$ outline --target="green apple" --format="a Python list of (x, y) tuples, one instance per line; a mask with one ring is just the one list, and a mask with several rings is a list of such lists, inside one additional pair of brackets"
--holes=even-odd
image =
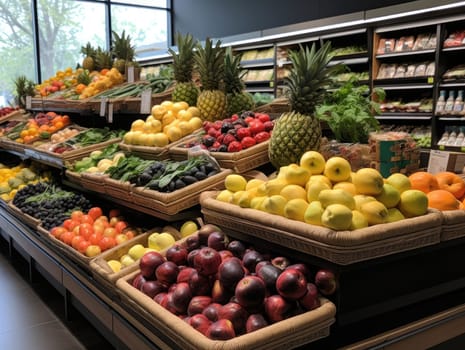
[(324, 208), (325, 208), (332, 204), (341, 204), (347, 206), (351, 210), (355, 210), (355, 201), (353, 195), (344, 190), (340, 189), (326, 189), (319, 192), (318, 199)]
[(135, 261), (129, 254), (125, 254), (120, 257), (121, 266), (122, 265), (124, 267), (129, 266), (135, 263)]
[(384, 204), (380, 202), (375, 200), (376, 201), (370, 201), (366, 203), (361, 206), (360, 211), (366, 218), (369, 225), (381, 224), (387, 222), (388, 211)]
[(375, 196), (381, 193), (384, 183), (384, 179), (380, 173), (376, 169), (370, 168), (360, 168), (355, 174), (352, 179), (354, 185), (358, 194), (372, 195)]
[(135, 244), (128, 250), (128, 254), (133, 260), (137, 260), (141, 258), (145, 253), (145, 247), (141, 244)]
[(411, 184), (409, 178), (405, 174), (399, 173), (395, 173), (386, 178), (385, 182), (391, 185), (397, 189), (400, 193), (404, 192), (406, 190), (411, 189)]
[(304, 215), (308, 206), (308, 202), (304, 199), (300, 198), (294, 198), (289, 200), (288, 200), (284, 207), (284, 216), (289, 219), (294, 220), (300, 221), (304, 221)]
[(325, 158), (322, 154), (316, 151), (310, 151), (312, 150), (305, 152), (301, 157), (299, 162), (300, 166), (306, 169), (312, 174), (322, 174), (324, 170), (326, 162)]
[(405, 217), (414, 217), (426, 214), (428, 207), (428, 199), (427, 195), (423, 192), (419, 190), (413, 189), (403, 191), (401, 194), (400, 202), (398, 208)]
[(353, 214), (351, 209), (346, 206), (342, 204), (332, 204), (327, 206), (322, 214), (321, 219), (323, 225), (334, 230), (340, 231), (341, 230), (348, 230), (352, 223), (352, 218)]
[(359, 211), (357, 210), (353, 210), (352, 213), (352, 220), (350, 228), (350, 230), (360, 229), (368, 226), (368, 222), (364, 215)]
[(359, 211), (360, 211), (361, 206), (365, 203), (371, 201), (376, 201), (376, 198), (372, 196), (358, 194), (354, 196), (355, 204), (355, 209)]
[(335, 156), (330, 158), (326, 162), (324, 172), (323, 172), (326, 177), (333, 182), (337, 182), (346, 181), (350, 178), (351, 174), (351, 166), (349, 162), (344, 158)]
[(321, 218), (324, 211), (323, 207), (319, 201), (312, 201), (312, 202), (308, 204), (307, 208), (304, 214), (304, 220), (306, 223), (315, 225), (322, 226), (322, 223)]
[(318, 197), (320, 192), (323, 190), (330, 190), (331, 188), (332, 187), (328, 186), (326, 182), (320, 181), (314, 180), (316, 181), (309, 181), (306, 187), (307, 191), (307, 202), (310, 203), (313, 201), (318, 201)]
[(396, 207), (400, 200), (400, 193), (397, 188), (396, 188), (388, 183), (384, 183), (383, 188), (380, 194), (378, 194), (375, 198), (386, 206), (386, 208), (391, 208)]
[(395, 208), (388, 208), (388, 213), (387, 222), (394, 222), (399, 221), (405, 219), (404, 215), (403, 215), (399, 209)]

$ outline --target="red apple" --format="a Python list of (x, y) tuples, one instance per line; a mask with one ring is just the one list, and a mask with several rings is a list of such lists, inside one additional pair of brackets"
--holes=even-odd
[(244, 243), (238, 240), (233, 240), (228, 243), (227, 249), (233, 253), (233, 255), (241, 259), (242, 259), (243, 256), (246, 250)]
[(226, 319), (230, 320), (233, 324), (234, 329), (236, 334), (241, 334), (245, 332), (246, 321), (248, 317), (248, 313), (240, 304), (233, 302), (229, 302), (221, 307), (218, 314), (218, 319)]
[(168, 292), (162, 300), (161, 299), (160, 305), (172, 313), (176, 315), (179, 315), (179, 313), (177, 309), (174, 304), (173, 297), (173, 293)]
[(191, 274), (190, 280), (188, 282), (191, 289), (192, 295), (210, 295), (211, 291), (211, 287), (210, 280), (208, 277), (201, 274), (196, 270)]
[(187, 266), (179, 266), (179, 271), (177, 277), (176, 283), (185, 282), (189, 282), (190, 279), (192, 274), (196, 271), (194, 268)]
[(202, 312), (203, 316), (204, 315), (210, 320), (214, 322), (214, 321), (218, 320), (219, 311), (222, 307), (222, 304), (216, 303), (210, 303)]
[(321, 269), (319, 270), (318, 270), (315, 276), (315, 284), (318, 288), (321, 293), (326, 296), (334, 294), (337, 288), (337, 281), (335, 275), (331, 270), (325, 269)]
[(141, 286), (140, 290), (151, 298), (153, 298), (158, 294), (162, 292), (166, 292), (166, 286), (164, 285), (160, 282), (156, 280), (149, 280), (144, 282)]
[(149, 251), (142, 256), (139, 262), (139, 267), (143, 276), (147, 278), (155, 279), (155, 271), (159, 265), (161, 265), (164, 261), (165, 263), (165, 258), (159, 253), (155, 251)]
[(284, 269), (278, 277), (276, 281), (276, 289), (280, 295), (287, 299), (291, 300), (295, 300), (299, 299), (304, 296), (307, 291), (307, 281), (304, 275), (299, 270), (292, 268), (294, 269)]
[(242, 258), (242, 262), (245, 267), (250, 271), (255, 271), (255, 267), (257, 263), (261, 261), (266, 260), (261, 253), (253, 249), (248, 249), (244, 254)]
[(198, 233), (200, 245), (207, 245), (208, 241), (208, 236), (213, 232), (221, 231), (221, 230), (218, 226), (211, 224), (205, 224), (199, 228)]
[(161, 292), (154, 296), (153, 300), (157, 303), (161, 305), (161, 304), (166, 302), (163, 300), (167, 297), (167, 293), (165, 292)]
[(188, 252), (187, 248), (183, 247), (179, 244), (174, 244), (166, 250), (165, 256), (168, 261), (171, 261), (178, 265), (178, 266), (187, 264), (187, 260)]
[(206, 335), (208, 329), (212, 322), (205, 315), (201, 314), (196, 314), (192, 316), (188, 319), (188, 324), (201, 333), (205, 335)]
[(198, 249), (194, 249), (189, 252), (187, 258), (187, 262), (188, 266), (194, 267), (194, 257), (199, 253), (200, 249), (201, 248), (196, 248)]
[(264, 282), (268, 292), (273, 295), (276, 291), (276, 282), (279, 275), (281, 274), (282, 270), (274, 265), (272, 264), (267, 264), (262, 266), (262, 267), (258, 269), (257, 276), (261, 278)]
[(304, 309), (308, 311), (313, 309), (319, 306), (318, 291), (318, 289), (315, 284), (311, 283), (307, 283), (307, 291), (305, 295), (301, 298), (298, 301), (299, 305)]
[(216, 250), (219, 251), (226, 249), (227, 246), (229, 242), (229, 240), (225, 233), (222, 231), (213, 231), (215, 232), (211, 232), (207, 239), (207, 246)]
[(200, 248), (200, 251), (194, 257), (194, 266), (201, 274), (206, 275), (211, 275), (215, 274), (218, 270), (218, 268), (221, 263), (221, 257), (218, 251), (212, 248), (208, 247)]
[(184, 282), (174, 284), (176, 285), (172, 293), (172, 298), (173, 306), (176, 310), (178, 314), (186, 314), (188, 306), (192, 298), (192, 294), (188, 283)]
[(221, 257), (222, 262), (223, 261), (228, 259), (232, 257), (234, 257), (233, 253), (228, 250), (224, 249), (225, 250), (220, 250), (219, 253)]
[(244, 277), (246, 272), (244, 268), (240, 259), (236, 257), (231, 257), (221, 263), (218, 269), (218, 277), (221, 282), (224, 286), (224, 287), (229, 289), (234, 290), (238, 282)]
[(212, 303), (212, 298), (209, 296), (194, 296), (190, 301), (187, 309), (187, 313), (190, 317), (196, 314), (202, 313), (205, 308)]
[(268, 322), (263, 315), (264, 314), (250, 314), (246, 322), (246, 333), (249, 333), (255, 331), (264, 327), (268, 326)]
[(265, 299), (264, 304), (265, 313), (269, 321), (273, 323), (276, 322), (281, 321), (293, 315), (295, 308), (295, 302), (290, 301), (285, 299), (280, 295), (275, 294)]
[(214, 280), (211, 292), (212, 300), (214, 302), (223, 304), (227, 302), (231, 298), (233, 294), (231, 290), (226, 288), (221, 282), (220, 280)]
[(173, 262), (169, 261), (165, 261), (160, 265), (156, 268), (155, 273), (157, 280), (166, 285), (167, 286), (169, 286), (177, 280), (177, 276), (179, 272), (179, 267)]
[(222, 319), (212, 323), (209, 327), (206, 333), (207, 337), (213, 340), (226, 340), (234, 338), (236, 336), (233, 325), (231, 321), (224, 319)]
[(302, 263), (296, 263), (291, 265), (290, 265), (286, 268), (294, 268), (302, 272), (308, 281), (312, 281), (312, 273), (310, 269), (306, 264)]
[(271, 262), (273, 265), (281, 269), (282, 270), (286, 269), (291, 264), (290, 260), (286, 257), (282, 256), (277, 256), (272, 259)]
[(146, 280), (144, 276), (140, 273), (134, 277), (134, 278), (132, 282), (132, 286), (137, 289), (140, 290), (141, 287)]
[(189, 253), (191, 250), (192, 252), (192, 250), (200, 248), (200, 242), (198, 234), (191, 234), (185, 239), (184, 244)]
[(241, 279), (237, 284), (235, 290), (235, 297), (240, 305), (246, 308), (246, 309), (259, 307), (263, 302), (265, 297), (266, 291), (266, 287), (264, 282), (260, 277), (248, 275)]
[(261, 261), (260, 261), (256, 264), (255, 268), (255, 272), (257, 275), (259, 271), (263, 266), (267, 265), (270, 265), (271, 263), (271, 261), (267, 260), (263, 260)]

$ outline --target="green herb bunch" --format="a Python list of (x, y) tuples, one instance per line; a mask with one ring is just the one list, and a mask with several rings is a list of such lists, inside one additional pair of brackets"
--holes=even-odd
[(316, 108), (316, 116), (321, 120), (327, 122), (335, 138), (338, 142), (351, 143), (367, 143), (370, 132), (379, 130), (379, 123), (375, 116), (379, 114), (380, 110), (378, 101), (384, 100), (385, 96), (384, 90), (380, 88), (374, 88), (370, 95), (368, 85), (359, 85), (357, 78), (352, 78), (331, 93), (330, 93), (323, 103)]

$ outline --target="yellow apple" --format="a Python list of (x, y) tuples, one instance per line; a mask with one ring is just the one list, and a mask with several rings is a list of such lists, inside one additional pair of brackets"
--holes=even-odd
[[(145, 253), (145, 247), (141, 244), (135, 244), (128, 250), (128, 254), (133, 260), (137, 260), (141, 258)], [(150, 245), (150, 241), (149, 239), (149, 243)], [(150, 235), (149, 238), (150, 240)]]
[(267, 196), (278, 195), (284, 187), (288, 184), (284, 179), (280, 178), (277, 178), (269, 180), (262, 185), (261, 185), (257, 188), (257, 192), (261, 194), (266, 194)]
[(360, 210), (361, 206), (362, 205), (367, 202), (372, 201), (376, 201), (376, 198), (372, 196), (358, 194), (354, 196), (355, 204), (355, 208), (356, 210)]
[(324, 170), (326, 162), (324, 156), (320, 153), (316, 151), (306, 151), (301, 157), (299, 162), (300, 166), (308, 170), (312, 175), (315, 174), (322, 174)]
[(384, 204), (388, 209), (391, 208), (396, 207), (400, 200), (400, 192), (393, 186), (387, 183), (385, 183), (382, 190), (380, 194), (379, 194), (374, 198), (380, 202)]
[(257, 196), (253, 198), (252, 198), (250, 202), (250, 208), (256, 209), (258, 210), (262, 210), (261, 205), (265, 198), (268, 198), (265, 196)]
[(241, 190), (245, 190), (247, 184), (247, 180), (241, 175), (237, 174), (230, 174), (226, 176), (225, 181), (225, 188), (232, 192), (236, 192)]
[(391, 185), (397, 189), (400, 193), (404, 192), (406, 190), (411, 189), (411, 184), (409, 178), (405, 174), (399, 173), (394, 173), (385, 179), (385, 182)]
[(233, 200), (232, 199), (234, 192), (232, 192), (229, 190), (226, 189), (221, 191), (217, 194), (216, 199), (223, 202), (229, 203)]
[(352, 213), (352, 220), (350, 228), (350, 230), (360, 229), (368, 226), (368, 222), (364, 215), (359, 211), (357, 210), (353, 210)]
[(304, 221), (304, 215), (308, 206), (308, 204), (306, 200), (301, 198), (296, 198), (288, 200), (284, 207), (284, 216), (289, 219), (300, 221)]
[(311, 173), (305, 168), (293, 163), (293, 164), (288, 165), (287, 169), (284, 176), (285, 181), (290, 184), (294, 184), (304, 187), (310, 177)]
[(254, 178), (252, 179), (251, 179), (247, 182), (245, 190), (249, 190), (253, 188), (256, 188), (263, 184), (265, 181), (261, 179), (258, 179)]
[(162, 250), (166, 249), (171, 246), (175, 243), (175, 239), (171, 233), (167, 232), (163, 232), (152, 236), (154, 234), (151, 234), (148, 238), (148, 247), (159, 251)]
[(306, 200), (307, 198), (307, 191), (302, 186), (294, 184), (289, 184), (285, 186), (284, 186), (280, 192), (279, 194), (283, 196), (288, 200), (299, 198)]
[(387, 222), (394, 222), (399, 221), (405, 219), (404, 215), (403, 215), (399, 209), (395, 208), (390, 208), (389, 207), (388, 212)]
[(304, 214), (304, 220), (306, 223), (315, 225), (322, 226), (321, 217), (324, 211), (323, 207), (319, 201), (312, 201), (312, 202), (308, 204), (307, 208)]
[(422, 215), (426, 214), (428, 207), (428, 199), (426, 194), (419, 190), (411, 189), (409, 190), (405, 190), (401, 195), (400, 199), (400, 203), (398, 204), (398, 208), (404, 216), (408, 218)]
[(322, 224), (327, 227), (337, 231), (344, 230), (348, 230), (352, 223), (352, 218), (353, 214), (351, 209), (344, 205), (340, 204), (332, 204), (326, 207), (321, 217)]
[(384, 204), (375, 200), (376, 201), (370, 201), (362, 205), (361, 204), (360, 212), (364, 215), (367, 220), (368, 224), (371, 225), (386, 223), (388, 215), (388, 211)]
[(181, 237), (185, 237), (190, 235), (197, 231), (198, 231), (198, 226), (196, 222), (192, 220), (187, 220), (189, 221), (184, 222), (180, 228), (179, 232), (181, 233)]
[(324, 208), (325, 208), (332, 204), (340, 204), (344, 205), (353, 211), (355, 208), (355, 201), (353, 196), (349, 193), (344, 190), (340, 189), (327, 189), (319, 192), (318, 199), (321, 203)]
[(273, 195), (265, 198), (261, 204), (261, 209), (271, 214), (275, 214), (279, 215), (284, 216), (284, 208), (287, 202), (286, 198), (280, 195)]
[(125, 254), (120, 257), (120, 261), (123, 268), (124, 267), (129, 266), (135, 263), (135, 261), (129, 254)]
[(347, 181), (344, 181), (334, 184), (333, 189), (342, 189), (349, 193), (353, 194), (351, 195), (356, 195), (356, 191), (355, 186), (352, 182)]
[(328, 186), (326, 182), (320, 181), (316, 181), (316, 180), (311, 182), (309, 181), (306, 186), (307, 190), (307, 202), (310, 203), (313, 201), (318, 201), (318, 197), (320, 192), (323, 190), (330, 190), (331, 188), (332, 187)]
[(355, 186), (357, 193), (362, 194), (375, 196), (381, 193), (384, 184), (384, 180), (381, 174), (376, 169), (370, 168), (360, 168), (355, 174), (352, 179), (352, 181)]
[(337, 182), (346, 181), (350, 178), (351, 174), (351, 166), (349, 162), (344, 158), (336, 156), (333, 156), (326, 161), (325, 168), (323, 174), (330, 180), (334, 183)]

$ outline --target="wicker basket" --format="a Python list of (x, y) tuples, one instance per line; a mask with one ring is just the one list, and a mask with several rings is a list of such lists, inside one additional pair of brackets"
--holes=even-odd
[(65, 171), (65, 176), (73, 183), (80, 186), (83, 186), (82, 177), (80, 173), (68, 170)]
[(127, 181), (121, 181), (113, 179), (109, 177), (105, 177), (104, 181), (105, 185), (105, 193), (115, 198), (117, 198), (123, 201), (129, 202), (133, 202), (131, 192), (134, 185)]
[[(256, 168), (269, 162), (268, 149), (269, 141), (265, 141), (247, 149), (237, 152), (210, 152), (209, 154), (216, 159), (219, 165), (223, 168), (232, 169), (238, 173), (243, 173)], [(182, 160), (188, 158), (189, 149), (182, 146), (195, 140), (196, 136), (192, 136), (192, 138), (188, 138), (182, 143), (169, 148), (170, 157), (176, 160)]]
[(242, 208), (232, 204), (215, 200), (217, 192), (209, 191), (202, 194), (200, 198), (201, 210), (207, 223), (212, 223), (236, 233), (256, 237), (342, 265), (350, 264), (439, 243), (442, 227), (442, 213), (436, 210), (431, 210), (425, 215), (392, 223), (376, 225), (352, 231), (336, 231), (326, 228), (308, 224), (249, 208)]
[(123, 142), (119, 142), (119, 148), (124, 151), (148, 160), (165, 160), (169, 158), (169, 151), (168, 147), (162, 147), (133, 145), (129, 145)]
[(164, 193), (152, 190), (142, 187), (134, 187), (132, 190), (132, 196), (133, 202), (141, 206), (151, 208), (164, 214), (173, 215), (199, 204), (199, 200), (200, 194), (204, 191), (215, 189), (220, 189), (224, 188), (224, 180), (232, 171), (229, 169), (223, 169), (217, 174), (209, 177), (203, 180), (196, 182), (181, 189), (168, 193)]
[(99, 193), (105, 193), (105, 180), (108, 176), (109, 175), (95, 173), (83, 172), (81, 174), (81, 180), (82, 186), (86, 189)]
[(240, 350), (269, 350), (285, 348), (292, 349), (328, 336), (331, 324), (335, 322), (336, 309), (334, 304), (326, 299), (321, 298), (321, 307), (270, 325), (256, 331), (225, 341), (211, 340), (189, 326), (179, 317), (171, 313), (129, 283), (140, 270), (137, 270), (117, 280), (116, 284), (118, 291), (121, 295), (122, 301), (130, 305), (151, 324), (165, 334), (168, 338), (173, 340), (179, 348), (189, 350), (207, 349)]
[(0, 148), (5, 149), (3, 150), (8, 150), (23, 154), (24, 154), (25, 149), (25, 145), (24, 144), (13, 141), (5, 137), (1, 137), (0, 140)]
[(441, 235), (441, 241), (445, 241), (460, 238), (465, 236), (465, 210), (453, 210), (449, 211), (442, 211), (443, 219), (443, 225)]
[(254, 109), (255, 113), (256, 112), (271, 114), (279, 114), (287, 112), (291, 111), (290, 110), (290, 106), (289, 101), (285, 98), (279, 98), (274, 100), (267, 104), (265, 104)]
[(9, 212), (16, 217), (22, 222), (26, 224), (30, 227), (36, 229), (38, 228), (41, 222), (40, 220), (29, 215), (23, 212), (10, 201), (7, 205), (6, 207)]

